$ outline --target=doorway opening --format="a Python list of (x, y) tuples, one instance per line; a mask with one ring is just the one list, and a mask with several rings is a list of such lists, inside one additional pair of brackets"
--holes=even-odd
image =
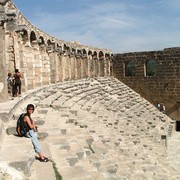
[(180, 132), (180, 121), (176, 121), (176, 131)]

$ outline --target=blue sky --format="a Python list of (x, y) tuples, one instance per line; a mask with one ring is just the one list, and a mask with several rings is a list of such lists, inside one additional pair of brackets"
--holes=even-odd
[(73, 41), (78, 40), (81, 44), (96, 47), (110, 49), (116, 53), (133, 52), (143, 51), (160, 50), (164, 48), (175, 47), (180, 47), (180, 0), (12, 0), (17, 7), (28, 20), (37, 27), (49, 34), (62, 40), (69, 41)]

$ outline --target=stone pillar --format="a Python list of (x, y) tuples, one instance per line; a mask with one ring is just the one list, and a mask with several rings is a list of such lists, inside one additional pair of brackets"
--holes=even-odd
[(70, 55), (70, 59), (71, 65), (70, 69), (71, 75), (71, 80), (75, 80), (75, 59), (74, 55)]
[(50, 84), (50, 59), (48, 55), (45, 50), (45, 46), (40, 48), (44, 49), (41, 51), (42, 66), (42, 83), (43, 85), (47, 85)]
[(91, 58), (88, 59), (89, 65), (89, 77), (92, 78), (93, 76), (93, 69), (94, 71), (93, 66), (93, 59)]
[(104, 64), (104, 58), (100, 58), (99, 61), (98, 66), (99, 66), (98, 70), (99, 70), (98, 76), (103, 77), (105, 73), (104, 74), (105, 70), (105, 64), (104, 66), (105, 62)]
[(71, 80), (72, 79), (71, 72), (71, 65), (72, 67), (71, 62), (71, 58), (69, 54), (67, 57), (68, 73), (68, 80)]
[(54, 54), (52, 50), (51, 50), (47, 53), (49, 53), (50, 63), (50, 71), (51, 83), (55, 83), (56, 81), (56, 70), (55, 59)]
[(64, 79), (65, 81), (69, 80), (69, 56), (66, 54), (64, 54), (64, 76), (65, 74)]
[(94, 65), (93, 63), (93, 77), (98, 77), (99, 67), (98, 58), (94, 58), (93, 61)]
[(106, 63), (106, 58), (103, 58), (104, 66), (104, 76), (107, 76), (107, 63), (106, 65), (107, 61)]
[(85, 56), (83, 57), (82, 58), (81, 63), (82, 61), (81, 68), (82, 66), (81, 70), (82, 68), (82, 78), (87, 78), (88, 76), (88, 70), (87, 57)]
[(87, 70), (87, 78), (90, 78), (90, 61), (88, 57), (86, 57)]
[(77, 79), (76, 77), (77, 80), (81, 79), (81, 60), (79, 56), (77, 58), (76, 56), (77, 68)]
[(66, 77), (65, 70), (66, 72), (65, 66), (66, 62), (65, 64), (66, 57), (65, 54), (62, 54), (61, 57), (61, 66), (62, 70), (61, 74), (62, 78), (62, 81), (64, 81)]
[(108, 57), (106, 57), (105, 62), (106, 62), (105, 67), (106, 65), (106, 72), (105, 76), (110, 76), (110, 62)]
[(84, 64), (82, 56), (80, 56), (80, 79), (83, 79), (84, 77), (84, 65), (82, 64)]
[(59, 65), (60, 73), (59, 72), (60, 77), (60, 81), (63, 82), (64, 80), (65, 75), (64, 74), (65, 70), (64, 72), (64, 55), (63, 52), (60, 56), (60, 61)]
[(57, 82), (59, 82), (59, 70), (58, 66), (59, 60), (59, 54), (56, 52), (54, 52), (55, 62), (55, 68), (56, 66), (55, 70), (56, 74), (55, 80), (55, 84)]
[(61, 71), (60, 73), (61, 70), (60, 67), (61, 57), (59, 53), (56, 53), (56, 73), (57, 71), (56, 82), (62, 81), (61, 80), (60, 75)]
[(26, 46), (26, 53), (27, 51), (26, 58), (26, 64), (27, 62), (26, 71), (26, 76), (28, 80), (27, 83), (28, 90), (30, 89), (34, 89), (35, 87), (35, 73), (34, 62), (35, 64), (34, 59), (33, 52), (31, 47), (30, 46)]
[(7, 78), (6, 66), (5, 51), (5, 30), (3, 26), (3, 23), (0, 22), (0, 71), (1, 69), (0, 78), (0, 102), (4, 102), (4, 101), (8, 100), (7, 84), (6, 78)]

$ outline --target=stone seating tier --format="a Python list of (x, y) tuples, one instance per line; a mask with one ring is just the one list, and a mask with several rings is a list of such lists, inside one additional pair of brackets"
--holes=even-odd
[[(55, 85), (47, 86), (31, 93), (34, 95), (26, 95), (19, 100), (10, 111), (11, 117), (5, 127), (8, 133), (5, 136), (1, 150), (2, 157), (1, 160), (17, 170), (20, 170), (23, 174), (31, 179), (41, 179), (42, 176), (48, 178), (55, 179), (51, 163), (41, 165), (38, 161), (34, 161), (34, 153), (29, 139), (23, 138), (12, 135), (16, 132), (9, 130), (14, 128), (18, 117), (20, 113), (24, 112), (28, 103), (35, 104), (36, 109), (32, 116), (36, 121), (39, 128), (38, 137), (43, 148), (43, 152), (51, 158), (56, 164), (57, 169), (64, 179), (134, 179), (176, 179), (180, 178), (179, 174), (167, 158), (167, 144), (169, 137), (173, 132), (173, 123), (170, 118), (158, 111), (155, 107), (118, 80), (112, 77), (104, 77), (93, 79), (86, 79), (61, 83)], [(16, 157), (16, 143), (21, 143), (22, 152)], [(40, 168), (40, 172), (37, 172), (36, 167)], [(7, 156), (14, 153), (14, 156)], [(52, 175), (48, 175), (48, 171)]]

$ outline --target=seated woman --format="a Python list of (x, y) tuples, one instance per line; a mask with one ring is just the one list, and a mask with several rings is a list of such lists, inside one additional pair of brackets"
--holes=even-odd
[(43, 156), (41, 151), (41, 147), (38, 140), (36, 135), (34, 131), (35, 131), (36, 127), (35, 126), (35, 120), (34, 122), (31, 118), (31, 115), (34, 111), (34, 105), (32, 104), (28, 104), (27, 107), (27, 112), (24, 117), (24, 121), (27, 125), (28, 130), (29, 129), (27, 133), (26, 132), (26, 137), (30, 138), (33, 145), (36, 153), (38, 153), (39, 157), (38, 159), (42, 162), (47, 162), (49, 161), (48, 158), (47, 158)]

